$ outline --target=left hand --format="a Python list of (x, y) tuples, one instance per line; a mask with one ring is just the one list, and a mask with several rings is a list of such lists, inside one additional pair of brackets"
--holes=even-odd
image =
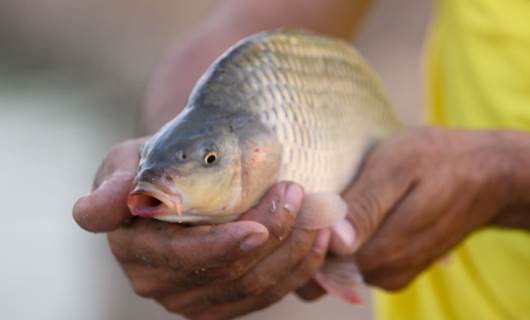
[(131, 188), (138, 160), (138, 148), (144, 139), (138, 139), (125, 142), (113, 147), (99, 169), (95, 179), (93, 192), (79, 200), (74, 207), (74, 216), (80, 227), (93, 232), (108, 232), (109, 245), (128, 278), (134, 291), (140, 296), (154, 299), (169, 311), (195, 319), (228, 319), (264, 308), (278, 301), (293, 290), (302, 286), (318, 271), (325, 257), (330, 237), (330, 230), (312, 231), (293, 228), (304, 195), (301, 187), (293, 183), (282, 182), (275, 184), (257, 206), (245, 213), (239, 220), (221, 225), (185, 227), (175, 224), (132, 217), (126, 205), (126, 199)]
[[(349, 217), (357, 232), (357, 243), (360, 247), (356, 254), (356, 258), (366, 283), (388, 290), (399, 290), (406, 286), (433, 262), (444, 256), (456, 245), (475, 230), (489, 224), (510, 206), (514, 196), (514, 171), (517, 167), (507, 155), (517, 152), (511, 143), (513, 139), (505, 137), (506, 132), (455, 130), (435, 128), (424, 128), (409, 131), (376, 147), (366, 158), (359, 174), (350, 189), (345, 192), (345, 198), (350, 207)], [(317, 290), (307, 287), (299, 292), (303, 297), (314, 298), (319, 296)]]

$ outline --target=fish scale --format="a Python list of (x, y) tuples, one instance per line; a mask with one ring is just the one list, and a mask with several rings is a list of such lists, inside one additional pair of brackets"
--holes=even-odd
[[(390, 106), (375, 74), (351, 45), (344, 41), (301, 31), (277, 30), (253, 35), (240, 41), (214, 62), (196, 84), (182, 113), (163, 128), (145, 144), (143, 167), (160, 167), (161, 163), (174, 163), (174, 155), (180, 148), (205, 139), (211, 141), (211, 133), (221, 134), (220, 129), (227, 124), (251, 120), (248, 129), (232, 132), (241, 140), (257, 138), (258, 143), (269, 143), (273, 140), (274, 158), (268, 167), (277, 169), (268, 173), (270, 177), (298, 182), (310, 193), (340, 193), (351, 181), (363, 156), (372, 144), (398, 131), (402, 126)], [(251, 185), (244, 185), (242, 176), (239, 183), (223, 181), (235, 190), (253, 187), (253, 198), (249, 200), (242, 198), (244, 203), (238, 211), (257, 201), (257, 197), (265, 191)], [(212, 210), (215, 214), (228, 215), (230, 206), (219, 206)], [(254, 182), (268, 184), (272, 182), (270, 178), (263, 176)], [(207, 220), (206, 212), (195, 212), (199, 219)], [(241, 150), (245, 159), (250, 150)], [(256, 170), (266, 172), (267, 166)]]
[(234, 98), (245, 99), (247, 103), (237, 103), (258, 116), (261, 121), (274, 131), (283, 148), (283, 157), (279, 179), (295, 181), (302, 184), (308, 192), (340, 192), (352, 178), (362, 156), (370, 144), (397, 130), (400, 126), (383, 93), (378, 80), (357, 52), (345, 42), (297, 31), (263, 33), (247, 39), (243, 44), (220, 60), (216, 67), (227, 76), (210, 79), (220, 87), (236, 89), (230, 83), (242, 83), (234, 94)]

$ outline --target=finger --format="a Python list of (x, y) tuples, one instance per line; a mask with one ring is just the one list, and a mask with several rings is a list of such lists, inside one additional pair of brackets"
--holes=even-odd
[(320, 269), (325, 259), (328, 248), (330, 243), (331, 233), (329, 229), (325, 229), (319, 231), (314, 243), (310, 252), (294, 270), (290, 274), (280, 281), (278, 282), (278, 286), (273, 289), (273, 296), (282, 296), (305, 285)]
[(88, 195), (79, 199), (75, 204), (73, 208), (73, 216), (76, 222), (83, 228), (88, 231), (95, 232), (108, 232), (116, 229), (128, 219), (132, 217), (129, 210), (126, 205), (126, 200), (132, 185), (134, 174), (129, 172), (117, 172), (104, 182), (98, 188)]
[[(442, 219), (449, 214), (450, 207), (454, 205), (454, 201), (450, 201), (450, 195), (440, 187), (425, 186), (418, 183), (400, 202), (391, 212), (375, 234), (356, 254), (356, 260), (367, 283), (389, 290), (395, 290), (401, 288), (406, 284), (405, 280), (409, 280), (431, 263), (446, 252), (453, 245), (454, 233), (448, 233), (447, 219)], [(433, 198), (441, 201), (433, 202)], [(439, 214), (443, 211), (447, 214)]]
[(323, 288), (318, 285), (314, 280), (311, 280), (302, 287), (296, 290), (296, 293), (298, 297), (304, 300), (309, 301), (314, 301), (322, 297), (326, 292)]
[(297, 184), (285, 182), (280, 182), (272, 187), (256, 207), (250, 210), (240, 218), (242, 220), (255, 221), (266, 227), (271, 235), (266, 243), (261, 250), (257, 251), (253, 254), (246, 257), (241, 263), (244, 264), (255, 264), (278, 248), (282, 242), (287, 239), (293, 228), (296, 217), (300, 210), (304, 193), (302, 188)]
[[(417, 187), (415, 187), (394, 207), (380, 227), (374, 234), (358, 251), (355, 255), (359, 268), (366, 282), (370, 284), (378, 286), (384, 283), (384, 278), (387, 279), (398, 273), (398, 269), (402, 269), (404, 253), (414, 245), (413, 237), (417, 233), (416, 226), (424, 224), (410, 219), (412, 213), (429, 209), (420, 205), (418, 196)], [(413, 259), (405, 262), (410, 266), (411, 261), (420, 257), (410, 257)]]
[(239, 221), (253, 221), (259, 223), (267, 229), (270, 235), (264, 245), (258, 250), (254, 250), (240, 259), (231, 266), (232, 273), (228, 278), (232, 280), (238, 278), (264, 258), (273, 252), (286, 240), (293, 229), (295, 219), (300, 210), (303, 196), (303, 190), (299, 185), (286, 182), (280, 182), (272, 187), (262, 199), (257, 206), (251, 209), (241, 217)]
[(371, 286), (379, 288), (388, 291), (399, 291), (405, 288), (409, 283), (413, 281), (415, 277), (419, 275), (420, 271), (423, 270), (418, 267), (409, 266), (405, 268), (392, 269), (388, 269), (381, 272), (370, 272), (364, 279), (366, 280), (365, 283)]
[(295, 183), (281, 182), (272, 187), (266, 195), (260, 202), (257, 207), (252, 209), (240, 218), (243, 220), (250, 220), (259, 222), (267, 228), (274, 237), (281, 241), (287, 237), (291, 230), (297, 215), (300, 210), (304, 193), (302, 187)]
[(216, 268), (225, 266), (225, 264), (237, 259), (258, 247), (268, 239), (268, 230), (258, 223), (250, 221), (239, 221), (218, 225), (210, 225), (190, 227), (185, 227), (151, 219), (137, 219), (132, 223), (109, 234), (111, 246), (120, 249), (116, 253), (117, 258), (126, 263), (142, 262), (137, 260), (138, 256), (148, 256), (152, 266), (166, 265), (174, 269), (194, 271), (195, 268)]
[[(120, 229), (110, 235), (111, 245), (115, 254), (122, 263), (131, 264), (139, 264), (147, 262), (151, 265), (167, 264), (171, 270), (167, 271), (169, 279), (164, 281), (167, 285), (163, 288), (159, 287), (157, 294), (162, 295), (168, 292), (178, 293), (187, 288), (194, 288), (203, 286), (212, 282), (235, 279), (245, 273), (257, 263), (263, 257), (273, 251), (281, 242), (277, 237), (282, 237), (287, 235), (296, 214), (299, 209), (303, 192), (295, 192), (294, 197), (291, 189), (291, 195), (287, 196), (287, 183), (274, 186), (257, 207), (249, 211), (246, 215), (247, 219), (255, 219), (259, 221), (266, 221), (270, 229), (278, 236), (270, 237), (268, 229), (256, 222), (245, 220), (238, 222), (254, 226), (255, 237), (248, 236), (246, 240), (241, 242), (238, 250), (229, 250), (233, 247), (218, 239), (212, 246), (204, 241), (204, 234), (211, 228), (211, 232), (225, 238), (230, 235), (230, 231), (223, 231), (222, 228), (227, 228), (232, 225), (237, 226), (237, 222), (211, 227), (204, 226), (200, 227), (186, 228), (177, 231), (172, 227), (165, 224), (154, 227), (158, 231), (142, 230), (140, 226), (145, 223), (154, 224), (155, 222), (144, 222)], [(149, 238), (154, 240), (144, 241), (144, 246), (140, 246), (135, 238), (142, 234), (144, 239)], [(284, 222), (287, 227), (275, 224), (274, 219)], [(218, 257), (199, 257), (208, 253)], [(254, 254), (253, 250), (261, 245), (259, 253)], [(168, 238), (173, 239), (173, 245), (168, 244)], [(194, 259), (187, 258), (186, 254), (192, 255)], [(145, 242), (155, 244), (146, 247)], [(153, 271), (153, 276), (161, 276)], [(175, 231), (160, 232), (167, 229)], [(197, 245), (189, 244), (195, 241)], [(188, 235), (188, 239), (181, 236)], [(262, 246), (264, 241), (268, 242)]]
[[(360, 268), (363, 274), (384, 270), (388, 271), (404, 264), (410, 265), (415, 261), (430, 256), (433, 251), (424, 247), (437, 243), (437, 234), (440, 229), (447, 230), (443, 226), (445, 219), (440, 219), (443, 215), (438, 213), (447, 211), (455, 204), (450, 199), (450, 194), (443, 188), (444, 184), (437, 186), (427, 186), (417, 182), (392, 210), (370, 240), (355, 254)], [(439, 234), (440, 238), (447, 239), (449, 234)], [(426, 237), (421, 239), (421, 234)]]
[(75, 204), (73, 208), (73, 216), (76, 222), (83, 228), (89, 231), (96, 232), (108, 232), (116, 229), (127, 220), (131, 218), (130, 213), (126, 205), (126, 200), (132, 185), (138, 161), (139, 147), (145, 138), (130, 140), (115, 146), (111, 149), (108, 155), (99, 168), (94, 181), (93, 192), (86, 196), (79, 199)]
[(257, 265), (237, 281), (235, 285), (229, 288), (223, 288), (222, 292), (213, 293), (209, 299), (212, 303), (217, 304), (238, 300), (243, 296), (258, 296), (277, 285), (279, 281), (292, 272), (292, 271), (305, 257), (309, 253), (317, 235), (317, 231), (299, 230), (295, 230), (283, 245), (264, 259)]
[(336, 223), (332, 228), (332, 234), (330, 246), (330, 250), (334, 255), (339, 256), (349, 256), (353, 254), (356, 248), (355, 240), (355, 230), (348, 218), (343, 218)]
[(104, 160), (98, 169), (93, 184), (93, 189), (95, 189), (116, 172), (124, 172), (135, 173), (138, 165), (140, 147), (147, 138), (143, 137), (138, 139), (130, 140), (123, 142), (112, 147)]
[(278, 301), (290, 292), (299, 288), (309, 281), (312, 276), (318, 271), (324, 260), (330, 239), (330, 231), (328, 229), (320, 231), (314, 243), (311, 251), (295, 268), (292, 272), (279, 281), (277, 286), (269, 290), (260, 296), (248, 298), (239, 302), (214, 306), (190, 315), (195, 319), (229, 319), (265, 308)]
[(220, 304), (237, 301), (250, 296), (257, 296), (277, 285), (280, 280), (290, 273), (301, 262), (311, 249), (316, 237), (316, 231), (299, 230), (295, 230), (281, 247), (267, 257), (237, 280), (221, 286), (217, 285), (210, 286), (197, 290), (190, 294), (185, 292), (173, 294), (162, 298), (160, 302), (167, 307), (173, 310), (184, 310), (189, 313), (197, 310), (201, 310), (212, 304)]
[[(161, 297), (169, 293), (186, 291), (203, 286), (221, 278), (223, 274), (230, 272), (227, 268), (230, 262), (239, 258), (266, 241), (268, 233), (264, 227), (253, 222), (238, 222), (212, 227), (185, 228), (175, 225), (151, 220), (134, 222), (129, 229), (123, 228), (108, 235), (112, 251), (121, 263), (130, 279), (134, 291), (139, 295), (145, 297)], [(192, 229), (193, 235), (187, 234)]]
[(366, 159), (357, 177), (350, 188), (344, 193), (344, 198), (348, 204), (349, 208), (348, 218), (354, 227), (355, 240), (354, 249), (359, 248), (377, 229), (382, 221), (386, 216), (388, 212), (392, 210), (409, 191), (413, 186), (415, 182), (414, 176), (411, 169), (404, 167), (403, 163), (410, 163), (396, 158), (395, 163), (388, 163), (388, 156), (383, 151), (379, 155), (375, 149)]
[[(164, 279), (167, 286), (181, 290), (191, 287), (195, 287), (230, 276), (232, 270), (228, 268), (233, 261), (238, 259), (262, 245), (268, 238), (268, 230), (258, 223), (249, 221), (242, 221), (212, 226), (183, 227), (149, 219), (137, 219), (129, 226), (121, 228), (109, 234), (109, 240), (112, 251), (119, 261), (126, 266), (139, 265), (148, 268), (166, 268), (168, 278)], [(158, 277), (162, 274), (157, 270), (152, 273)]]

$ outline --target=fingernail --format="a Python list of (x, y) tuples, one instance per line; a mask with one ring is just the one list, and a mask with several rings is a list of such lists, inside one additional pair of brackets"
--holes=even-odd
[(289, 213), (293, 214), (297, 211), (300, 206), (303, 195), (303, 189), (297, 184), (292, 183), (287, 186), (284, 197), (285, 204), (284, 205), (284, 209), (286, 209)]
[(258, 247), (264, 243), (266, 241), (267, 237), (265, 233), (253, 233), (248, 236), (244, 238), (240, 245), (240, 249), (243, 251), (247, 252), (252, 250)]
[(320, 230), (317, 235), (317, 237), (313, 245), (313, 250), (318, 253), (322, 254), (326, 252), (328, 248), (331, 236), (331, 233), (329, 229), (323, 229), (325, 230)]
[(355, 244), (356, 237), (355, 235), (355, 231), (351, 223), (346, 219), (341, 219), (335, 224), (334, 229), (335, 232), (340, 239), (346, 247), (351, 248), (353, 248)]

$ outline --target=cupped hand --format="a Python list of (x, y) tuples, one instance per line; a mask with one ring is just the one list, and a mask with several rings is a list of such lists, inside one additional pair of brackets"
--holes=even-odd
[(107, 232), (111, 250), (127, 275), (135, 292), (142, 297), (153, 298), (171, 312), (177, 313), (196, 319), (225, 319), (248, 313), (265, 307), (277, 301), (290, 292), (304, 285), (319, 269), (324, 259), (330, 239), (329, 231), (312, 231), (293, 229), (293, 224), (301, 205), (304, 190), (298, 185), (284, 182), (276, 184), (255, 208), (246, 213), (237, 221), (220, 225), (187, 227), (148, 219), (132, 218), (126, 204), (126, 199), (131, 187), (138, 159), (138, 148), (144, 139), (138, 139), (123, 143), (113, 148), (97, 172), (93, 192), (79, 200), (74, 207), (74, 217), (80, 226), (92, 232)]

